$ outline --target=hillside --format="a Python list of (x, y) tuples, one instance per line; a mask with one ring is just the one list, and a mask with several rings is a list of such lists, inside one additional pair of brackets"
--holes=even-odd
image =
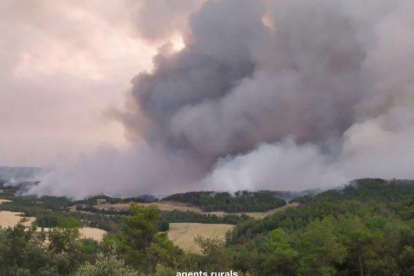
[[(113, 253), (112, 245), (116, 245), (116, 256), (139, 270), (148, 265), (147, 261), (159, 263), (174, 276), (178, 266), (180, 270), (235, 271), (255, 276), (270, 275), (318, 275), (358, 276), (362, 275), (389, 276), (411, 276), (414, 269), (414, 256), (412, 249), (414, 242), (414, 181), (402, 180), (361, 179), (341, 188), (329, 190), (315, 195), (297, 196), (287, 205), (264, 212), (258, 212), (257, 216), (235, 213), (206, 212), (194, 205), (203, 203), (210, 204), (210, 199), (204, 201), (203, 197), (207, 197), (207, 192), (201, 192), (174, 195), (170, 200), (184, 201), (199, 196), (200, 201), (178, 202), (155, 200), (155, 204), (135, 202), (132, 206), (121, 199), (100, 196), (75, 203), (66, 198), (46, 197), (19, 197), (5, 192), (0, 207), (12, 227), (19, 218), (13, 212), (20, 212), (31, 219), (38, 228), (83, 226), (85, 232), (99, 241), (107, 231), (108, 235), (103, 241), (92, 244), (84, 240), (79, 240), (88, 254), (87, 258), (93, 260), (97, 258), (97, 252)], [(229, 205), (240, 204), (261, 196), (272, 198), (278, 192), (257, 192), (233, 197)], [(227, 194), (216, 197), (208, 196), (219, 202), (226, 202)], [(2, 236), (6, 235), (11, 228), (0, 231), (0, 245)], [(105, 199), (104, 204), (96, 205), (98, 199)], [(246, 204), (251, 208), (259, 206), (251, 202)], [(80, 239), (68, 237), (67, 242)], [(113, 210), (114, 205), (123, 210)], [(144, 260), (136, 264), (136, 259)], [(152, 199), (145, 195), (145, 200)], [(78, 264), (84, 263), (84, 258)], [(148, 240), (152, 241), (147, 247)], [(87, 231), (92, 228), (94, 232)]]
[[(310, 275), (311, 271), (329, 271), (330, 275), (413, 275), (414, 269), (414, 255), (411, 248), (414, 243), (414, 181), (397, 180), (387, 181), (379, 179), (362, 179), (353, 182), (342, 189), (337, 189), (326, 191), (315, 196), (301, 197), (293, 200), (303, 202), (299, 207), (287, 209), (284, 213), (277, 213), (258, 221), (248, 221), (238, 224), (228, 241), (229, 250), (240, 248), (246, 249), (249, 270), (256, 271), (257, 275), (283, 275)], [(284, 249), (278, 253), (278, 246)]]

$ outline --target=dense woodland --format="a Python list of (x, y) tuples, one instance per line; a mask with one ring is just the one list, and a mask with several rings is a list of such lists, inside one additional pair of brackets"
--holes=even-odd
[[(98, 199), (104, 199), (110, 204), (134, 202), (141, 203), (150, 203), (164, 201), (170, 201), (188, 204), (189, 205), (199, 207), (205, 212), (218, 211), (222, 211), (231, 213), (240, 212), (259, 212), (271, 210), (285, 205), (286, 203), (284, 199), (292, 198), (296, 193), (271, 191), (259, 191), (255, 192), (249, 191), (238, 191), (233, 194), (226, 192), (220, 192), (203, 191), (199, 192), (192, 192), (175, 194), (159, 199), (150, 195), (145, 195), (137, 197), (127, 198), (122, 199), (105, 196), (104, 195), (91, 197), (85, 200), (73, 201), (70, 205), (85, 205), (92, 209)], [(96, 208), (89, 211), (99, 212)], [(311, 194), (312, 190), (304, 193), (307, 194)]]
[(259, 191), (255, 192), (247, 191), (239, 191), (234, 193), (234, 195), (227, 192), (191, 192), (178, 194), (174, 194), (163, 199), (164, 200), (184, 203), (199, 207), (204, 211), (208, 212), (217, 211), (223, 211), (231, 213), (236, 212), (262, 212), (277, 208), (285, 205), (287, 203), (281, 197), (288, 195), (288, 193), (275, 192), (271, 191)]
[[(34, 229), (26, 229), (21, 225), (0, 231), (0, 275), (31, 275), (35, 276), (58, 275), (96, 276), (101, 275), (162, 275), (166, 276), (175, 275), (177, 271), (236, 271), (241, 275), (271, 276), (275, 275), (286, 276), (291, 275), (334, 276), (414, 276), (414, 181), (386, 181), (378, 179), (365, 179), (356, 181), (342, 189), (330, 190), (314, 196), (306, 196), (292, 199), (303, 204), (258, 220), (247, 218), (237, 224), (233, 231), (228, 233), (226, 242), (212, 239), (197, 239), (202, 249), (202, 254), (188, 253), (174, 246), (165, 233), (161, 231), (165, 220), (155, 206), (145, 207), (133, 204), (130, 211), (126, 216), (103, 216), (115, 225), (102, 243), (80, 239), (77, 227), (86, 217), (72, 217), (72, 213), (56, 211), (59, 216), (55, 222), (59, 227), (54, 229), (49, 237), (49, 242), (45, 243), (45, 234), (34, 233)], [(91, 215), (74, 212), (81, 216)]]
[(122, 203), (136, 202), (137, 203), (151, 203), (159, 201), (159, 199), (151, 195), (144, 195), (136, 197), (125, 198), (121, 198), (111, 197), (103, 195), (98, 195), (100, 196), (95, 196), (82, 200), (71, 201), (70, 205), (79, 205), (81, 204), (93, 206), (96, 205), (97, 199), (105, 199), (107, 203), (111, 204)]
[(249, 220), (238, 225), (228, 238), (228, 248), (240, 248), (246, 251), (246, 270), (253, 271), (255, 275), (378, 275), (414, 275), (414, 181), (386, 181), (378, 179), (366, 179), (356, 181), (342, 189), (328, 191), (312, 197), (304, 197), (293, 200), (304, 203), (296, 208), (291, 208), (258, 221)]

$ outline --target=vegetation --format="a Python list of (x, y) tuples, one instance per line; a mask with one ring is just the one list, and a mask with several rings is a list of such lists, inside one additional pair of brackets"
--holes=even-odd
[(77, 228), (66, 228), (56, 229), (51, 232), (49, 236), (49, 243), (45, 242), (46, 236), (37, 234), (34, 227), (28, 228), (20, 224), (12, 228), (8, 228), (0, 231), (0, 275), (8, 276), (17, 275), (21, 276), (26, 275), (36, 276), (53, 275), (72, 275), (80, 264), (86, 260), (93, 259), (97, 249), (98, 245), (92, 241), (88, 240), (81, 241), (79, 238), (79, 232)]
[(197, 242), (198, 238), (211, 239), (217, 240), (221, 242), (225, 241), (226, 235), (235, 226), (227, 224), (211, 224), (189, 223), (171, 223), (170, 228), (168, 232), (168, 236), (175, 245), (186, 251), (196, 252), (200, 252), (200, 246)]
[(111, 204), (124, 203), (136, 202), (137, 203), (151, 203), (156, 202), (159, 200), (155, 197), (150, 195), (144, 195), (136, 197), (124, 198), (119, 198), (111, 197), (103, 195), (98, 195), (100, 196), (95, 196), (82, 200), (73, 201), (70, 205), (82, 205), (82, 204), (86, 205), (93, 206), (97, 204), (97, 200), (102, 199), (104, 199), (107, 203)]
[(190, 211), (184, 212), (175, 210), (168, 212), (161, 212), (162, 220), (169, 223), (186, 222), (202, 223), (209, 224), (237, 224), (245, 221), (250, 218), (245, 214), (239, 215), (229, 215), (219, 216), (212, 214), (203, 214)]
[(228, 239), (228, 248), (241, 246), (249, 252), (248, 259), (253, 261), (248, 270), (254, 274), (264, 275), (414, 275), (414, 256), (413, 252), (414, 232), (413, 208), (414, 198), (414, 183), (407, 181), (385, 181), (377, 179), (357, 180), (343, 189), (332, 190), (310, 197), (294, 199), (303, 202), (300, 207), (288, 209), (282, 213), (277, 213), (259, 221), (247, 221), (238, 225)]
[(265, 191), (249, 192), (251, 191), (239, 191), (232, 195), (227, 192), (192, 192), (170, 195), (162, 200), (185, 203), (199, 207), (205, 212), (220, 211), (231, 213), (242, 212), (263, 212), (283, 206), (286, 204), (285, 200), (278, 197), (283, 194), (279, 192)]
[[(44, 217), (38, 224), (52, 223), (58, 226), (48, 235), (22, 225), (0, 230), (0, 275), (8, 276), (23, 275), (43, 276), (48, 275), (72, 276), (115, 275), (131, 275), (173, 276), (178, 271), (237, 271), (240, 275), (297, 276), (414, 276), (414, 181), (386, 181), (378, 179), (366, 179), (356, 181), (341, 189), (327, 191), (311, 197), (307, 196), (294, 199), (302, 204), (259, 220), (250, 218), (239, 222), (232, 232), (227, 233), (226, 241), (209, 238), (196, 238), (202, 253), (185, 252), (174, 245), (163, 230), (168, 227), (168, 217), (171, 221), (181, 213), (160, 214), (154, 206), (145, 207), (133, 204), (128, 214), (124, 216), (99, 215), (112, 220), (115, 225), (102, 243), (80, 239), (77, 226), (87, 217), (98, 215), (75, 212), (66, 213), (59, 208), (57, 219)], [(188, 212), (186, 219), (193, 216), (194, 221), (200, 218)], [(39, 211), (39, 206), (35, 205), (29, 208)]]
[(129, 267), (125, 265), (124, 261), (119, 259), (114, 255), (106, 256), (102, 254), (98, 254), (95, 264), (87, 263), (81, 266), (77, 272), (75, 276), (100, 276), (104, 275), (119, 276), (138, 276), (143, 275)]

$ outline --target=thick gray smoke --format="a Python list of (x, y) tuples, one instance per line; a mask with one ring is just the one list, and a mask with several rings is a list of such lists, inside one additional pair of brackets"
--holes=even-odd
[(134, 78), (129, 100), (129, 110), (121, 116), (131, 138), (144, 136), (147, 145), (133, 153), (91, 157), (72, 168), (51, 174), (31, 192), (41, 194), (48, 193), (78, 197), (101, 192), (123, 196), (148, 192), (163, 193), (180, 190), (220, 189), (225, 190), (252, 189), (296, 190), (334, 186), (359, 177), (414, 178), (414, 171), (411, 166), (414, 162), (414, 35), (412, 28), (414, 21), (414, 2), (407, 0), (389, 1), (273, 0), (210, 0), (188, 18), (188, 30), (185, 37), (186, 47), (178, 53), (164, 46), (154, 60), (154, 71), (140, 73)]

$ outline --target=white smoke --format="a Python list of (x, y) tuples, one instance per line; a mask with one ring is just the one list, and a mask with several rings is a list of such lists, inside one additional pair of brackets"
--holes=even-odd
[(123, 196), (150, 192), (213, 189), (229, 190), (248, 189), (297, 190), (335, 186), (359, 177), (414, 178), (414, 171), (410, 165), (414, 163), (414, 42), (414, 2), (406, 0), (389, 1), (273, 0), (213, 0), (207, 2), (189, 17), (185, 39), (186, 47), (179, 52), (171, 52), (164, 46), (154, 60), (154, 71), (143, 72), (134, 78), (128, 105), (131, 109), (121, 116), (130, 137), (145, 137), (145, 146), (140, 151), (124, 154), (115, 153), (90, 157), (64, 173), (60, 170), (47, 176), (31, 193), (65, 195), (79, 197), (100, 193)]
[(274, 144), (268, 144), (259, 146), (256, 150), (245, 155), (241, 155), (222, 159), (215, 165), (213, 173), (204, 180), (204, 184), (211, 189), (236, 191), (242, 189), (258, 189), (269, 188), (288, 191), (300, 191), (307, 187), (327, 188), (335, 184), (343, 183), (347, 180), (334, 162), (327, 157), (321, 154), (320, 149), (316, 146), (308, 144), (300, 146), (296, 145), (293, 141), (289, 140)]

